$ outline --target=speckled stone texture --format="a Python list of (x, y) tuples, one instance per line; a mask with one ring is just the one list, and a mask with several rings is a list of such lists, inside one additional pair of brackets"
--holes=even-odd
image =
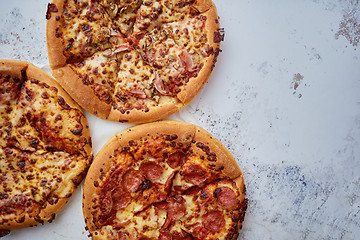
[[(212, 76), (202, 92), (189, 106), (168, 118), (194, 123), (204, 128), (225, 144), (237, 160), (244, 173), (247, 189), (248, 207), (243, 228), (238, 239), (261, 240), (266, 239), (327, 239), (359, 239), (360, 231), (360, 2), (355, 0), (317, 0), (267, 1), (214, 0), (217, 6), (221, 25), (225, 30), (225, 38), (222, 44), (222, 50)], [(20, 0), (2, 1), (0, 11), (0, 57), (27, 60), (46, 70), (48, 66), (45, 34), (47, 1), (41, 0), (24, 1)], [(88, 239), (81, 217), (81, 189), (53, 223), (38, 227), (14, 232), (2, 239)], [(87, 113), (93, 137), (95, 154), (111, 136), (130, 125), (103, 121)]]

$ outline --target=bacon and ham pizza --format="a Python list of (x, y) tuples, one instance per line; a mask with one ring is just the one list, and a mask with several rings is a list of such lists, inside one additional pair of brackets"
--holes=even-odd
[(208, 80), (215, 65), (220, 50), (219, 46), (223, 38), (223, 34), (220, 28), (216, 8), (211, 0), (55, 0), (48, 6), (47, 17), (47, 42), (50, 64), (53, 74), (63, 87), (82, 107), (101, 118), (115, 121), (136, 123), (149, 122), (163, 118), (177, 111), (187, 105), (201, 90)]
[(51, 221), (69, 199), (78, 185), (83, 179), (92, 159), (92, 152), (90, 134), (86, 119), (81, 109), (60, 86), (57, 82), (40, 69), (27, 62), (12, 60), (0, 60), (0, 236), (8, 234), (12, 230)]
[(117, 134), (109, 140), (96, 156), (85, 180), (83, 196), (83, 209), (86, 225), (93, 239), (236, 239), (243, 221), (247, 205), (243, 175), (235, 160), (229, 152), (221, 143), (200, 127), (186, 123), (174, 121), (161, 121), (135, 126)]

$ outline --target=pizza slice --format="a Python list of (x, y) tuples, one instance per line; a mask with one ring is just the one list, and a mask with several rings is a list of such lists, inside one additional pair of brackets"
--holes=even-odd
[(158, 77), (157, 70), (146, 62), (136, 50), (132, 50), (125, 54), (120, 65), (120, 69), (115, 86), (112, 108), (108, 117), (112, 119), (118, 119), (118, 121), (138, 122), (143, 114), (147, 116), (147, 121), (151, 121), (160, 118), (164, 117), (178, 110), (183, 105), (177, 99), (171, 96), (159, 94), (157, 85)]
[(48, 33), (47, 37), (48, 41), (52, 43), (48, 49), (50, 52), (50, 62), (53, 67), (61, 67), (68, 63), (73, 63), (82, 61), (85, 58), (91, 56), (96, 52), (111, 48), (118, 44), (119, 38), (122, 38), (121, 34), (116, 30), (116, 26), (112, 22), (106, 11), (95, 0), (84, 0), (80, 1), (70, 0), (66, 2), (59, 0), (53, 2), (53, 6), (58, 10), (49, 18)]
[[(66, 102), (63, 97), (57, 95), (58, 89), (36, 79), (29, 79), (22, 85), (18, 100), (9, 115), (10, 128), (6, 137), (9, 141), (7, 146), (12, 146), (20, 149), (24, 151), (65, 151), (71, 153), (80, 153), (87, 141), (88, 140), (80, 137), (85, 130), (82, 121), (82, 113), (79, 109), (71, 107)], [(61, 111), (67, 112), (65, 117), (60, 113)], [(67, 127), (63, 127), (64, 123)]]
[(165, 24), (160, 27), (153, 30), (140, 39), (135, 46), (145, 61), (150, 65), (157, 69), (157, 74), (155, 80), (155, 87), (161, 95), (167, 95), (176, 96), (184, 87), (190, 79), (196, 77), (205, 63), (206, 59), (214, 51), (207, 43), (207, 37), (204, 30), (206, 17), (198, 17), (178, 22)]

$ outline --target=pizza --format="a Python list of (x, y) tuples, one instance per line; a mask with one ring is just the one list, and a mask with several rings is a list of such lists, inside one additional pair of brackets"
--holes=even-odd
[(50, 64), (53, 75), (70, 95), (86, 110), (103, 119), (122, 122), (137, 123), (149, 122), (161, 119), (175, 112), (189, 104), (192, 99), (200, 92), (208, 80), (214, 67), (220, 52), (220, 44), (224, 36), (223, 31), (220, 27), (216, 8), (211, 0), (54, 0), (48, 6), (47, 15), (47, 44)]
[(117, 134), (107, 142), (94, 159), (84, 183), (83, 196), (83, 209), (86, 225), (92, 239), (236, 239), (242, 226), (247, 205), (243, 174), (233, 157), (223, 145), (202, 128), (188, 123), (168, 120), (138, 125)]
[(81, 109), (60, 86), (57, 82), (40, 69), (25, 61), (7, 60), (0, 60), (0, 209), (0, 236), (6, 235), (12, 230), (52, 221), (56, 215), (70, 198), (84, 177), (92, 159), (92, 152), (89, 128), (85, 117)]

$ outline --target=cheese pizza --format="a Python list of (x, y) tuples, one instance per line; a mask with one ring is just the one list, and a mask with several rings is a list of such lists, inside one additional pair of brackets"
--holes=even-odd
[(121, 122), (142, 123), (161, 119), (177, 111), (187, 105), (201, 90), (208, 80), (217, 60), (220, 50), (220, 43), (223, 39), (223, 32), (219, 27), (219, 23), (216, 8), (211, 0), (55, 0), (48, 6), (47, 17), (47, 42), (50, 64), (53, 74), (65, 89), (82, 107), (101, 118)]
[(222, 144), (203, 129), (191, 124), (174, 121), (162, 121), (135, 126), (117, 134), (107, 142), (100, 152), (96, 156), (85, 180), (84, 189), (83, 208), (86, 225), (93, 239), (236, 239), (242, 226), (247, 205), (243, 175), (235, 160), (229, 152)]
[(89, 128), (85, 117), (81, 109), (60, 86), (57, 82), (40, 69), (27, 62), (12, 60), (0, 60), (0, 194), (0, 235), (6, 235), (12, 230), (46, 222), (51, 222), (64, 205), (70, 198), (84, 177), (92, 159), (92, 152)]

